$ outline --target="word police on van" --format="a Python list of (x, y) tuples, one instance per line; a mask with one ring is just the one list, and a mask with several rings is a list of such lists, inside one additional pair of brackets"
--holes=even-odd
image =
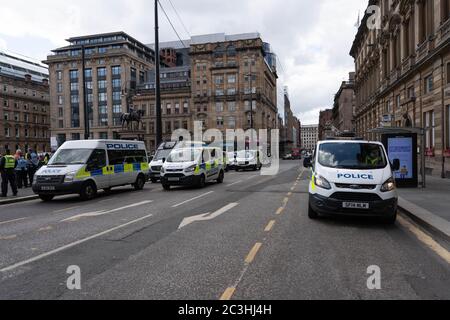
[(149, 170), (146, 148), (143, 142), (92, 140), (84, 141), (69, 141), (63, 144), (51, 159), (47, 166), (42, 167), (36, 174), (33, 185), (33, 191), (44, 201), (51, 201), (56, 195), (79, 194), (83, 200), (92, 199), (101, 188), (108, 192), (114, 187), (131, 185), (137, 190), (142, 190), (146, 182)]

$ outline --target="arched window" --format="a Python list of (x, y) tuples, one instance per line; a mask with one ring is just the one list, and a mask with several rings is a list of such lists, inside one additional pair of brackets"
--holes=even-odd
[(215, 58), (219, 58), (223, 57), (224, 53), (225, 53), (225, 49), (222, 45), (218, 45), (215, 49), (214, 52), (214, 56)]

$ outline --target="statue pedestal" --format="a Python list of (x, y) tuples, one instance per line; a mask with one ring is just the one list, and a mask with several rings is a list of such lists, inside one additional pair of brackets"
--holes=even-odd
[(146, 131), (142, 130), (133, 130), (135, 131), (125, 129), (118, 132), (121, 140), (140, 141), (144, 141)]

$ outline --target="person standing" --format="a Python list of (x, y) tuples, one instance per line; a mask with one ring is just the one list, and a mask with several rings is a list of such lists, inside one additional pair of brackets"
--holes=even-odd
[(6, 150), (5, 156), (1, 158), (0, 163), (0, 171), (2, 180), (1, 189), (2, 192), (0, 196), (3, 197), (7, 197), (8, 189), (8, 182), (10, 185), (14, 196), (17, 196), (18, 192), (16, 182), (15, 169), (17, 166), (17, 160), (11, 154), (10, 150)]
[(39, 162), (38, 156), (31, 148), (28, 153), (29, 157), (27, 160), (28, 160), (28, 173), (30, 185), (34, 184), (33, 183), (34, 176), (37, 170), (38, 170)]
[(28, 188), (28, 178), (27, 171), (28, 163), (22, 155), (17, 162), (16, 172), (17, 178), (18, 189), (22, 189), (23, 187)]

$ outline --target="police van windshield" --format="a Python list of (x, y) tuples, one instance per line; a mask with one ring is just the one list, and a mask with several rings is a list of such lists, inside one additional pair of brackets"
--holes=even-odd
[(202, 149), (177, 149), (179, 150), (174, 150), (170, 155), (167, 160), (168, 163), (174, 163), (193, 162), (198, 161), (202, 153)]
[(344, 169), (364, 170), (379, 169), (385, 168), (387, 165), (387, 161), (382, 147), (378, 144), (362, 143), (325, 143), (319, 147), (318, 161), (322, 166), (331, 168)]
[(49, 166), (54, 165), (71, 165), (86, 164), (93, 151), (94, 150), (88, 149), (60, 149), (51, 159), (48, 164)]
[(170, 154), (173, 149), (165, 149), (163, 150), (159, 150), (157, 151), (153, 160), (154, 161), (161, 161), (168, 158)]

